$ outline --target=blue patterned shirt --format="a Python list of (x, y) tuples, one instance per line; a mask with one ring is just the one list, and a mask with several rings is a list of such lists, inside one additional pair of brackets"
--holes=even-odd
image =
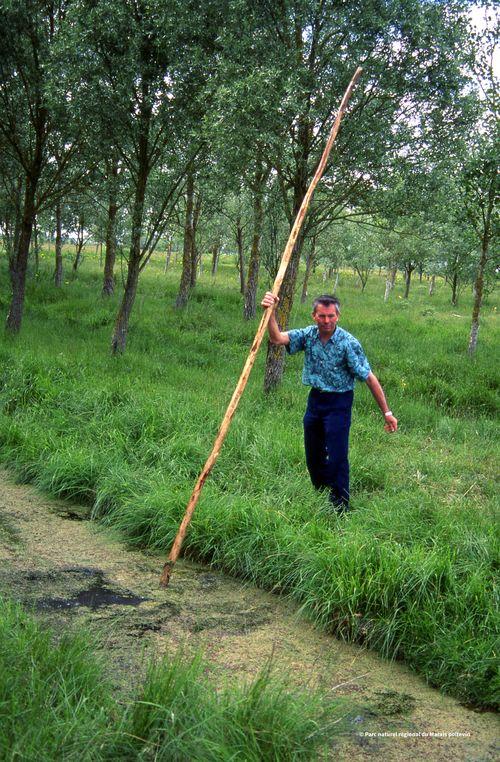
[(303, 384), (325, 391), (343, 392), (353, 390), (355, 378), (365, 382), (371, 369), (360, 343), (355, 337), (345, 330), (338, 326), (328, 341), (324, 345), (320, 340), (318, 327), (314, 325), (301, 329), (294, 329), (287, 332), (290, 340), (286, 348), (291, 355), (301, 351), (305, 351), (304, 366), (302, 377)]

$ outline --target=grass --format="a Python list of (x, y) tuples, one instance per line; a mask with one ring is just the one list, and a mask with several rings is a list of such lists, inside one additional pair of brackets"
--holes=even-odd
[(39, 625), (17, 606), (0, 600), (0, 759), (8, 760), (100, 759), (98, 751), (106, 734), (108, 719), (112, 712), (111, 693), (103, 681), (99, 666), (91, 656), (89, 638), (64, 636), (54, 648), (54, 636), (40, 629)]
[(104, 676), (103, 664), (96, 657), (89, 634), (65, 635), (57, 639), (54, 632), (43, 628), (17, 605), (0, 599), (0, 759), (51, 762), (58, 759), (103, 762), (114, 760), (154, 760), (168, 762), (216, 762), (233, 760), (290, 762), (297, 760), (317, 759), (319, 751), (333, 738), (332, 701), (318, 694), (291, 692), (272, 673), (269, 665), (252, 683), (227, 687), (217, 692), (206, 677), (206, 666), (199, 656), (188, 657), (179, 652), (172, 660), (150, 664), (144, 683), (135, 695), (119, 702), (111, 685)]
[[(444, 283), (428, 298), (426, 284), (415, 282), (409, 300), (401, 299), (401, 283), (384, 305), (384, 282), (373, 275), (362, 295), (350, 274), (342, 274), (339, 293), (343, 303), (342, 325), (359, 338), (401, 424), (398, 434), (388, 438), (367, 388), (358, 385), (351, 437), (353, 512), (340, 520), (329, 514), (327, 502), (310, 487), (304, 464), (301, 420), (307, 392), (300, 384), (301, 358), (290, 358), (282, 387), (267, 397), (262, 392), (264, 351), (260, 356), (215, 469), (205, 487), (183, 548), (186, 553), (269, 589), (291, 596), (311, 619), (342, 638), (364, 643), (388, 657), (403, 659), (436, 686), (475, 706), (492, 707), (498, 702), (495, 644), (498, 624), (498, 597), (495, 585), (498, 548), (495, 466), (497, 460), (496, 307), (491, 296), (484, 308), (477, 357), (466, 357), (471, 299), (452, 309)], [(208, 274), (203, 275), (184, 313), (172, 309), (180, 273), (174, 268), (164, 275), (160, 258), (142, 276), (125, 355), (113, 359), (108, 352), (118, 297), (102, 302), (98, 269), (89, 256), (78, 278), (59, 291), (52, 287), (49, 267), (29, 282), (23, 333), (15, 340), (0, 338), (0, 460), (24, 480), (33, 482), (50, 494), (91, 504), (95, 517), (120, 528), (132, 544), (168, 551), (194, 482), (208, 454), (252, 340), (257, 323), (244, 323), (233, 263), (222, 261), (215, 284)], [(297, 305), (292, 325), (307, 325), (309, 308)], [(310, 289), (325, 291), (319, 279)], [(7, 291), (0, 298), (7, 305)]]

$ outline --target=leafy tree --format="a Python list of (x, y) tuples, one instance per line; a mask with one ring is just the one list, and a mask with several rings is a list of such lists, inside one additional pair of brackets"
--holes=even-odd
[(103, 140), (113, 147), (127, 172), (131, 190), (130, 214), (131, 224), (127, 274), (122, 301), (118, 313), (112, 339), (112, 353), (124, 352), (130, 317), (135, 299), (140, 274), (168, 225), (188, 171), (201, 146), (195, 132), (203, 86), (210, 74), (209, 55), (221, 9), (210, 3), (195, 8), (194, 3), (173, 2), (167, 5), (155, 0), (82, 0), (75, 10), (79, 25), (79, 44), (89, 51), (90, 111), (99, 123)]
[[(498, 251), (498, 236), (500, 227), (498, 205), (500, 141), (500, 125), (498, 103), (498, 80), (493, 63), (498, 50), (499, 29), (498, 18), (486, 14), (486, 28), (476, 34), (476, 57), (474, 67), (477, 87), (481, 93), (480, 100), (481, 109), (476, 127), (467, 144), (467, 151), (459, 178), (459, 187), (463, 209), (467, 220), (479, 243), (480, 253), (475, 281), (471, 329), (468, 347), (468, 355), (474, 355), (477, 346), (481, 309), (487, 268), (489, 263)], [(495, 9), (487, 2), (485, 7)]]
[[(1, 106), (0, 133), (2, 146), (7, 155), (2, 163), (3, 184), (7, 186), (8, 206), (5, 225), (12, 233), (9, 240), (9, 265), (12, 287), (12, 297), (6, 323), (7, 330), (15, 334), (21, 329), (29, 251), (35, 218), (67, 191), (68, 186), (75, 183), (87, 174), (87, 168), (70, 177), (72, 162), (83, 141), (83, 131), (71, 104), (77, 93), (65, 73), (72, 71), (71, 61), (63, 51), (67, 30), (67, 6), (65, 2), (54, 3), (42, 0), (0, 0), (0, 27), (9, 32), (0, 36), (0, 102)], [(59, 161), (54, 160), (59, 148)]]
[(480, 245), (480, 255), (475, 282), (471, 330), (468, 348), (469, 355), (473, 355), (477, 348), (480, 314), (483, 298), (485, 273), (488, 262), (493, 255), (498, 253), (498, 236), (500, 229), (497, 201), (499, 187), (498, 176), (499, 172), (498, 159), (500, 152), (500, 141), (497, 127), (493, 135), (483, 135), (479, 139), (475, 150), (464, 168), (463, 179), (463, 202), (470, 225), (476, 234)]
[(476, 265), (475, 250), (475, 244), (470, 229), (456, 213), (459, 208), (451, 206), (451, 214), (450, 221), (439, 226), (436, 252), (434, 260), (429, 261), (428, 270), (433, 276), (440, 275), (444, 277), (446, 282), (451, 287), (451, 304), (457, 307), (460, 293), (466, 283), (472, 282)]
[(342, 224), (343, 237), (342, 235), (342, 245), (344, 260), (351, 265), (358, 276), (362, 291), (365, 289), (370, 274), (375, 266), (381, 259), (382, 249), (380, 237), (380, 233), (377, 228), (368, 224), (363, 225), (350, 222)]
[(214, 107), (206, 118), (206, 130), (217, 156), (217, 163), (229, 193), (240, 198), (250, 195), (250, 220), (251, 230), (248, 236), (250, 242), (246, 278), (244, 264), (242, 225), (237, 237), (240, 290), (244, 296), (243, 315), (245, 319), (252, 319), (256, 313), (256, 299), (261, 259), (261, 247), (268, 180), (271, 168), (267, 155), (270, 142), (273, 138), (270, 123), (276, 108), (276, 96), (275, 80), (279, 79), (280, 71), (268, 62), (268, 52), (255, 34), (259, 26), (260, 6), (233, 0), (225, 26), (220, 35), (220, 43), (223, 53), (218, 75), (218, 84), (214, 98)]
[[(236, 192), (231, 192), (228, 196), (224, 205), (224, 215), (229, 222), (231, 227), (231, 243), (236, 245), (236, 264), (239, 276), (240, 294), (246, 295), (248, 288), (248, 281), (245, 277), (245, 245), (248, 235), (248, 229), (251, 224), (251, 219), (248, 194), (245, 189), (240, 187)], [(258, 264), (260, 260), (260, 256), (259, 251), (255, 252), (257, 258), (256, 265), (258, 275)], [(249, 313), (248, 317), (252, 317)]]

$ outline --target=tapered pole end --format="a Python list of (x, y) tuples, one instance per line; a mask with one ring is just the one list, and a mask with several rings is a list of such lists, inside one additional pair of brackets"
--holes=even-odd
[(160, 587), (167, 587), (169, 583), (170, 578), (173, 566), (173, 563), (167, 561), (164, 566), (160, 579)]

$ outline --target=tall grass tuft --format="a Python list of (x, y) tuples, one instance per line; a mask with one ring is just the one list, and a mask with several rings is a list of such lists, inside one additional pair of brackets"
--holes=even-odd
[(101, 669), (92, 652), (88, 636), (63, 636), (55, 643), (53, 633), (41, 629), (37, 623), (17, 606), (0, 599), (0, 757), (5, 760), (44, 760), (68, 759), (100, 760), (113, 704), (110, 690), (103, 678)]
[(290, 691), (290, 687), (274, 678), (268, 666), (250, 683), (241, 687), (226, 687), (216, 693), (209, 685), (203, 671), (205, 666), (199, 657), (187, 659), (180, 654), (172, 662), (151, 666), (142, 693), (126, 712), (121, 734), (121, 746), (114, 750), (121, 756), (146, 750), (152, 758), (166, 762), (173, 760), (206, 760), (210, 762), (238, 759), (259, 762), (264, 759), (282, 761), (317, 758), (318, 749), (328, 740), (336, 721), (331, 702), (313, 693), (309, 694)]

